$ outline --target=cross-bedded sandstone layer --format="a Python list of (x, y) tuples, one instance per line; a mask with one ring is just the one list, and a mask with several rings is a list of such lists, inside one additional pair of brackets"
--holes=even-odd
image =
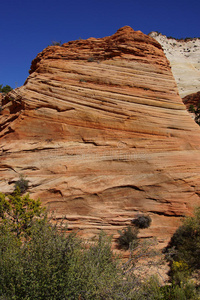
[(2, 192), (10, 192), (22, 173), (29, 181), (29, 191), (32, 197), (39, 197), (45, 205), (55, 212), (57, 217), (66, 216), (70, 228), (80, 228), (88, 236), (103, 228), (111, 233), (116, 233), (118, 229), (130, 223), (131, 219), (141, 213), (148, 213), (153, 220), (150, 228), (142, 231), (143, 236), (157, 236), (160, 242), (166, 242), (178, 224), (179, 217), (191, 213), (194, 206), (200, 203), (199, 197), (200, 189), (200, 128), (190, 117), (178, 94), (177, 88), (167, 60), (159, 43), (154, 39), (127, 26), (118, 30), (114, 35), (100, 39), (77, 40), (58, 46), (47, 47), (33, 60), (30, 75), (23, 86), (11, 92), (3, 100), (3, 108), (0, 120), (1, 152), (0, 168), (1, 172), (0, 188)]

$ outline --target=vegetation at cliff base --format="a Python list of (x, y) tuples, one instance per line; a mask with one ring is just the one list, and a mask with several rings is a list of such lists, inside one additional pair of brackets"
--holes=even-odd
[(200, 207), (195, 209), (193, 217), (187, 217), (183, 219), (183, 223), (176, 231), (172, 237), (166, 252), (166, 255), (170, 263), (171, 268), (170, 273), (171, 279), (175, 281), (176, 283), (180, 283), (184, 279), (190, 277), (194, 271), (199, 272), (200, 270)]
[[(48, 218), (47, 213), (38, 200), (31, 199), (29, 194), (23, 195), (17, 185), (13, 194), (11, 195), (0, 194), (0, 299), (30, 300), (34, 299), (64, 299), (69, 300), (73, 299), (82, 300), (114, 299), (118, 300), (125, 299), (129, 300), (162, 299), (198, 299), (197, 292), (193, 284), (187, 281), (165, 285), (161, 285), (157, 277), (141, 277), (137, 271), (135, 274), (137, 259), (141, 257), (155, 258), (150, 256), (149, 247), (148, 243), (144, 244), (134, 237), (137, 242), (129, 248), (130, 254), (128, 261), (123, 261), (115, 255), (111, 247), (111, 237), (107, 236), (104, 232), (100, 232), (94, 239), (87, 241), (81, 240), (76, 233), (68, 230), (64, 223), (55, 224)], [(141, 219), (140, 225), (146, 223), (147, 219)]]
[(131, 222), (131, 227), (130, 225), (123, 229), (118, 231), (119, 235), (118, 240), (117, 238), (118, 247), (125, 250), (132, 249), (138, 245), (138, 240), (139, 242), (138, 235), (140, 229), (145, 229), (149, 227), (150, 227), (152, 221), (150, 216), (144, 215), (139, 215), (138, 217), (134, 218)]
[(41, 221), (45, 210), (41, 206), (41, 201), (37, 200), (30, 199), (29, 194), (22, 196), (19, 188), (17, 187), (13, 195), (6, 196), (5, 194), (0, 194), (0, 218), (1, 220), (0, 225), (3, 229), (8, 228), (12, 234), (18, 237), (31, 234), (32, 226), (37, 222)]

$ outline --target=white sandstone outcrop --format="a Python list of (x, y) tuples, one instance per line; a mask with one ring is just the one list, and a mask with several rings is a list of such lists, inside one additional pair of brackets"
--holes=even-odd
[(200, 90), (200, 38), (190, 38), (182, 39), (178, 40), (174, 38), (168, 37), (157, 32), (151, 32), (149, 35), (158, 41), (161, 45), (163, 49), (165, 54), (170, 62), (172, 69), (173, 74), (175, 78), (179, 91), (180, 96), (183, 97), (189, 94), (194, 93)]

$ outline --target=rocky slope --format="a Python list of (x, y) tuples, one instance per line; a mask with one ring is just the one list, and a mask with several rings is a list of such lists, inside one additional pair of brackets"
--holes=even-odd
[(198, 108), (200, 104), (200, 90), (199, 92), (188, 95), (183, 98), (183, 102), (186, 106), (187, 109), (189, 109), (192, 104), (196, 110), (197, 106)]
[(151, 32), (149, 35), (158, 41), (162, 46), (164, 51), (172, 67), (172, 71), (179, 89), (179, 94), (183, 97), (189, 94), (194, 93), (200, 91), (200, 38), (190, 38), (182, 39), (178, 40), (174, 38), (170, 38), (157, 32)]
[(1, 192), (11, 192), (21, 173), (29, 179), (29, 192), (33, 198), (39, 197), (48, 208), (54, 211), (57, 218), (65, 216), (70, 228), (82, 229), (83, 234), (89, 236), (101, 228), (117, 235), (117, 230), (130, 223), (131, 219), (141, 213), (148, 213), (153, 220), (150, 228), (142, 231), (143, 236), (157, 236), (160, 242), (166, 242), (178, 224), (180, 216), (191, 213), (195, 205), (200, 204), (199, 194), (200, 166), (200, 128), (190, 117), (180, 97), (168, 62), (159, 43), (152, 38), (134, 30), (129, 27), (125, 27), (118, 30), (114, 35), (100, 39), (93, 38), (69, 42), (61, 46), (50, 46), (43, 51), (33, 60), (30, 73), (25, 85), (9, 93), (3, 101), (3, 108), (0, 123), (1, 156), (0, 165), (1, 175), (0, 188)]

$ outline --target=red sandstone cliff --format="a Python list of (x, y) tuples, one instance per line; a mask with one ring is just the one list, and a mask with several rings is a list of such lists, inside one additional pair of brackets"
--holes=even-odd
[(151, 227), (141, 233), (148, 236), (157, 236), (159, 240), (165, 242), (176, 227), (180, 216), (190, 213), (195, 205), (200, 204), (200, 128), (190, 117), (178, 94), (177, 88), (167, 60), (159, 43), (152, 38), (134, 30), (129, 27), (123, 27), (110, 37), (73, 41), (60, 46), (51, 46), (42, 51), (32, 62), (30, 74), (24, 86), (11, 92), (3, 101), (3, 108), (0, 120), (1, 154), (0, 166), (1, 174), (0, 188), (3, 193), (13, 191), (14, 182), (19, 179), (19, 174), (25, 175), (29, 181), (29, 191), (32, 197), (39, 197), (46, 206), (55, 211), (58, 217), (65, 215), (71, 228), (81, 228), (88, 235), (101, 228), (114, 233), (122, 226), (129, 224), (131, 219), (141, 212), (149, 213), (153, 221)]

